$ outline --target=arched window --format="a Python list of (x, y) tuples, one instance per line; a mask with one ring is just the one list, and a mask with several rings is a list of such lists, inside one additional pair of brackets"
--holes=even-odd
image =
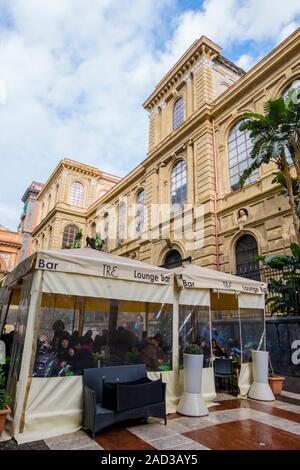
[(181, 97), (175, 102), (173, 110), (173, 129), (176, 129), (184, 120), (184, 99)]
[(76, 235), (79, 231), (78, 227), (74, 225), (67, 225), (64, 230), (63, 237), (62, 248), (64, 248), (69, 245), (74, 243), (75, 241), (75, 237)]
[(161, 266), (167, 269), (172, 269), (176, 267), (182, 266), (182, 259), (181, 255), (177, 250), (173, 249), (166, 254), (164, 261), (164, 264)]
[(295, 89), (298, 93), (299, 95), (300, 91), (300, 79), (296, 79), (298, 80), (294, 80), (285, 90), (282, 96), (285, 100), (288, 96), (289, 92), (291, 89)]
[(256, 240), (252, 235), (247, 234), (240, 237), (237, 242), (235, 248), (236, 263), (236, 267), (237, 275), (248, 278), (260, 281), (259, 262), (253, 259), (254, 257), (258, 256), (258, 248)]
[[(240, 131), (239, 128), (242, 122), (243, 121), (239, 121), (231, 130), (229, 135), (228, 144), (228, 152), (229, 162), (230, 178), (231, 190), (234, 191), (238, 190), (240, 187), (239, 181), (244, 171), (251, 165), (252, 161), (250, 156), (253, 146), (250, 136), (249, 131)], [(256, 180), (258, 176), (258, 171), (256, 171), (246, 180), (246, 184), (250, 184)]]
[(136, 205), (135, 226), (135, 232), (136, 236), (140, 236), (144, 228), (144, 216), (145, 196), (145, 192), (144, 190), (140, 190), (137, 195), (136, 201)]
[(83, 185), (79, 182), (75, 182), (71, 185), (70, 196), (70, 204), (75, 206), (82, 207), (83, 205), (84, 194), (84, 190)]
[(171, 173), (171, 205), (180, 205), (182, 206), (187, 199), (187, 185), (186, 178), (187, 180), (186, 169), (186, 164), (184, 160), (179, 160), (174, 166)]

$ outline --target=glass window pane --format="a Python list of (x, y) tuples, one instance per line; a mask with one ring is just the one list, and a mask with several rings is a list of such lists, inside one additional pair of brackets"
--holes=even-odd
[(173, 168), (171, 175), (171, 205), (179, 204), (183, 205), (187, 199), (187, 194), (186, 171), (186, 165), (184, 160), (179, 160), (181, 161), (177, 162)]
[(70, 204), (75, 206), (82, 207), (83, 205), (84, 194), (84, 190), (83, 185), (79, 182), (75, 182), (71, 185), (70, 196)]
[[(237, 172), (230, 172), (231, 187), (232, 191), (238, 190), (240, 186), (237, 182), (240, 178), (245, 170), (250, 166), (252, 161), (251, 156), (251, 152), (253, 145), (248, 131), (239, 132), (239, 128), (242, 121), (240, 121), (231, 129), (228, 140), (228, 154), (230, 169), (233, 165), (238, 164), (237, 168)], [(254, 172), (250, 180), (249, 178), (246, 182), (246, 185), (256, 180), (258, 176), (258, 172)], [(236, 174), (238, 178), (235, 177)]]
[(184, 120), (184, 102), (183, 98), (179, 98), (176, 102), (173, 109), (173, 129), (176, 129)]
[(264, 311), (260, 309), (240, 309), (241, 325), (242, 347), (242, 358), (243, 362), (249, 362), (252, 360), (251, 355), (251, 350), (260, 347), (261, 351), (265, 349), (264, 331)]
[(183, 355), (185, 347), (190, 344), (198, 344), (202, 349), (204, 357), (203, 367), (209, 367), (211, 356), (211, 337), (209, 313), (208, 307), (180, 305), (179, 310), (179, 355), (180, 367), (183, 363)]
[(80, 368), (76, 367), (75, 358), (76, 352), (80, 350), (79, 341), (79, 310), (74, 296), (70, 296), (54, 294), (43, 294), (40, 318), (40, 326), (37, 345), (36, 359), (33, 374), (36, 377), (47, 377), (77, 373), (81, 373)]

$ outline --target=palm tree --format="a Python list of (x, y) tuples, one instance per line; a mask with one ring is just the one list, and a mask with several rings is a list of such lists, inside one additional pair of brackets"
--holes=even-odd
[[(296, 90), (291, 90), (288, 95), (287, 99), (282, 98), (268, 101), (264, 107), (264, 114), (250, 113), (245, 113), (243, 116), (244, 120), (240, 127), (240, 131), (249, 131), (253, 146), (251, 153), (252, 162), (249, 168), (244, 171), (240, 180), (240, 184), (242, 187), (249, 176), (263, 164), (275, 163), (279, 171), (275, 173), (275, 178), (273, 181), (281, 184), (286, 192), (291, 209), (294, 228), (298, 244), (300, 244), (300, 200), (299, 196), (300, 180), (300, 106)], [(296, 171), (297, 179), (292, 178), (289, 157), (294, 164)]]

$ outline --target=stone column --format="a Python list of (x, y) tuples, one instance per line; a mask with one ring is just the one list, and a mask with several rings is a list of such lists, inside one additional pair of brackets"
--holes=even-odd
[(187, 115), (186, 118), (190, 118), (188, 117), (193, 113), (194, 109), (194, 104), (193, 81), (193, 77), (192, 73), (190, 73), (184, 77), (184, 79), (186, 83), (186, 111)]
[(195, 184), (194, 179), (194, 145), (192, 140), (190, 140), (187, 145), (187, 160), (186, 158), (187, 166), (187, 200), (188, 204), (194, 204), (195, 200), (194, 195), (195, 187), (194, 189)]

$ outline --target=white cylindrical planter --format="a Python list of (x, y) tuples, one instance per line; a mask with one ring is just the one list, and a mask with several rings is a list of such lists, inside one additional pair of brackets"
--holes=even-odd
[(202, 379), (203, 359), (203, 355), (195, 354), (184, 354), (184, 392), (177, 408), (178, 413), (188, 416), (203, 416), (208, 415), (208, 409), (204, 401), (202, 394)]
[(268, 382), (268, 374), (269, 352), (265, 351), (252, 350), (252, 354), (253, 374), (254, 381), (252, 385), (248, 394), (248, 397), (256, 400), (265, 401), (274, 401), (275, 398)]

